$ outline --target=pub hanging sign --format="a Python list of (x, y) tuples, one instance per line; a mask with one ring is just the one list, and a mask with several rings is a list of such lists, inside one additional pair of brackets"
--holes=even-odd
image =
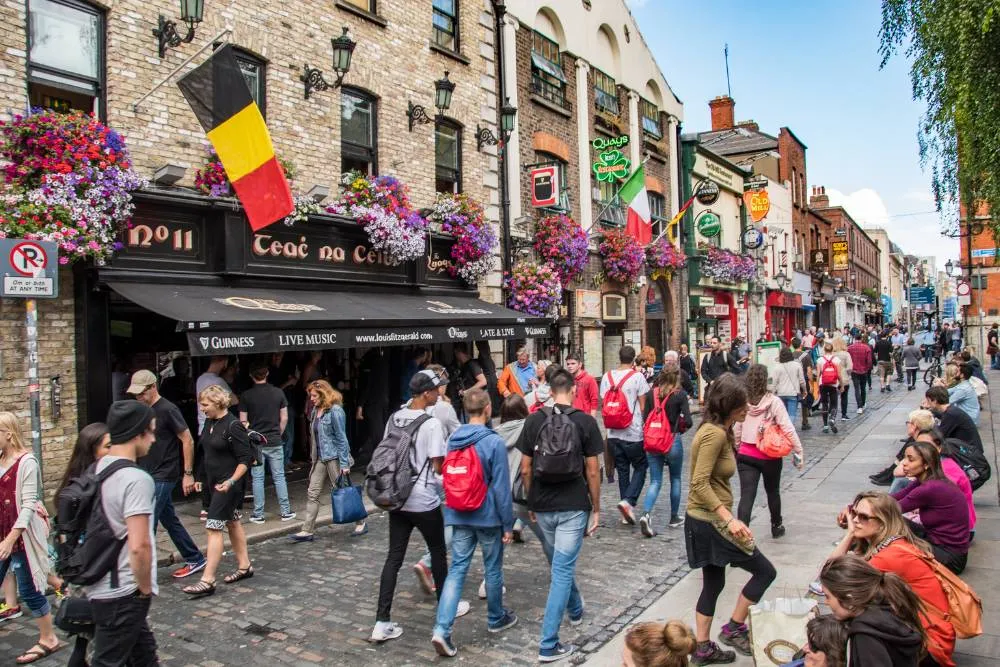
[(620, 149), (629, 145), (629, 138), (626, 134), (612, 139), (597, 138), (592, 142), (592, 146), (597, 152), (597, 158), (592, 165), (596, 180), (610, 183), (627, 178), (631, 171), (631, 161)]
[(554, 164), (535, 168), (530, 171), (532, 206), (538, 208), (558, 206), (560, 196), (559, 187), (560, 179), (559, 166)]

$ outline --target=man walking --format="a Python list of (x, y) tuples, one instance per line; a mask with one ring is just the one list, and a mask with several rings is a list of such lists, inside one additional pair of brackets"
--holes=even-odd
[(802, 417), (801, 428), (803, 431), (812, 429), (809, 423), (810, 411), (814, 402), (811, 383), (814, 378), (813, 375), (815, 367), (812, 358), (810, 350), (804, 349), (801, 339), (796, 337), (791, 340), (794, 357), (801, 363), (803, 370), (803, 374), (806, 384), (806, 391), (804, 396), (800, 400), (801, 413)]
[[(555, 405), (528, 416), (516, 446), (522, 454), (521, 473), (529, 508), (540, 529), (546, 553), (552, 552), (550, 586), (543, 620), (538, 660), (546, 663), (562, 660), (573, 654), (575, 646), (559, 643), (559, 628), (567, 611), (572, 626), (583, 622), (584, 603), (575, 583), (576, 565), (585, 535), (593, 535), (598, 528), (600, 504), (600, 470), (598, 457), (604, 448), (600, 431), (594, 417), (572, 407), (576, 390), (573, 377), (565, 368), (553, 372), (549, 382)], [(536, 451), (547, 455), (536, 463)]]
[(710, 391), (711, 383), (718, 379), (722, 374), (729, 372), (740, 374), (740, 369), (734, 356), (723, 349), (719, 336), (713, 336), (710, 341), (711, 347), (711, 352), (702, 358), (701, 375), (706, 384), (705, 395)]
[(585, 369), (581, 357), (575, 353), (569, 353), (565, 359), (566, 368), (574, 378), (575, 386), (575, 399), (572, 407), (582, 411), (596, 418), (599, 399), (598, 394), (598, 387), (596, 381)]
[[(138, 466), (118, 463), (121, 468), (111, 473), (103, 483), (100, 492), (101, 503), (109, 526), (117, 540), (125, 540), (113, 570), (95, 584), (85, 587), (85, 594), (91, 604), (94, 626), (92, 667), (116, 667), (127, 664), (136, 667), (146, 667), (158, 664), (156, 641), (147, 621), (151, 600), (158, 592), (156, 577), (156, 549), (153, 535), (156, 487), (153, 478)], [(155, 440), (156, 414), (152, 408), (138, 401), (124, 400), (111, 404), (106, 421), (110, 437), (110, 449), (95, 465), (98, 474), (121, 461), (134, 461), (147, 455)]]
[[(488, 632), (498, 633), (514, 626), (518, 620), (516, 614), (503, 608), (503, 546), (512, 542), (513, 514), (510, 477), (504, 440), (488, 426), (492, 413), (490, 398), (484, 390), (476, 389), (465, 393), (462, 404), (470, 422), (458, 428), (448, 442), (449, 457), (445, 461), (443, 474), (445, 491), (453, 497), (451, 505), (470, 500), (463, 492), (474, 488), (486, 491), (480, 505), (474, 508), (454, 509), (447, 505), (444, 510), (445, 524), (454, 528), (451, 544), (452, 561), (439, 601), (432, 643), (439, 655), (449, 657), (457, 655), (457, 649), (451, 638), (453, 625), (468, 570), (477, 545), (481, 546), (484, 561)], [(478, 461), (481, 471), (466, 463), (472, 456)], [(469, 479), (470, 471), (482, 475), (482, 479)], [(471, 447), (475, 452), (462, 452)]]
[(879, 370), (880, 384), (880, 393), (891, 392), (891, 386), (893, 369), (892, 358), (892, 345), (886, 333), (882, 332), (879, 336), (875, 345), (874, 351)]
[(817, 362), (817, 375), (819, 379), (819, 384), (823, 421), (823, 432), (827, 433), (831, 430), (835, 435), (838, 431), (836, 423), (838, 399), (843, 387), (847, 385), (846, 371), (841, 362), (833, 353), (833, 344), (826, 342), (823, 348), (823, 354)]
[(847, 349), (852, 361), (851, 377), (857, 406), (857, 414), (863, 414), (866, 406), (867, 395), (868, 377), (872, 368), (874, 358), (871, 347), (863, 340), (863, 333), (858, 331), (854, 341)]
[(636, 525), (634, 509), (644, 484), (648, 465), (643, 444), (643, 416), (649, 385), (644, 376), (634, 368), (635, 350), (630, 346), (624, 346), (619, 351), (620, 364), (618, 369), (610, 371), (602, 378), (600, 394), (603, 402), (602, 414), (608, 434), (605, 460), (609, 483), (613, 481), (612, 469), (617, 472), (621, 502), (617, 505), (625, 522), (630, 525)]
[[(173, 578), (183, 578), (202, 570), (206, 563), (205, 557), (198, 548), (177, 515), (172, 500), (172, 493), (178, 481), (182, 481), (183, 492), (187, 496), (195, 490), (195, 480), (193, 475), (194, 445), (190, 431), (178, 407), (158, 393), (156, 375), (147, 370), (141, 370), (133, 374), (127, 393), (151, 408), (155, 418), (154, 441), (148, 452), (138, 460), (139, 467), (153, 478), (155, 491), (153, 515), (151, 519), (154, 536), (158, 524), (162, 524), (186, 564), (172, 573)], [(183, 463), (183, 477), (178, 478)]]
[(987, 334), (987, 352), (990, 356), (992, 370), (1000, 370), (1000, 324), (994, 322)]
[(284, 469), (284, 448), (282, 444), (282, 435), (288, 423), (288, 404), (284, 391), (268, 383), (269, 369), (265, 362), (255, 366), (249, 371), (254, 386), (243, 392), (240, 400), (239, 419), (249, 429), (257, 432), (266, 438), (266, 443), (260, 449), (264, 460), (251, 467), (254, 506), (250, 521), (254, 523), (264, 523), (265, 491), (265, 460), (270, 468), (279, 504), (281, 521), (293, 520), (297, 515), (291, 510)]

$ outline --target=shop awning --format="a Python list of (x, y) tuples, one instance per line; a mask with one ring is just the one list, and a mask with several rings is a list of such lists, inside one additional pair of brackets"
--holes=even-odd
[(469, 296), (437, 296), (367, 292), (308, 291), (288, 289), (238, 288), (214, 285), (144, 284), (114, 281), (108, 285), (127, 300), (177, 322), (178, 331), (186, 332), (191, 353), (195, 355), (266, 353), (278, 351), (429, 344), (494, 339), (536, 338), (549, 336), (549, 322), (543, 318), (536, 318)]
[(532, 51), (531, 57), (533, 65), (540, 70), (564, 83), (568, 82), (562, 69), (559, 65)]

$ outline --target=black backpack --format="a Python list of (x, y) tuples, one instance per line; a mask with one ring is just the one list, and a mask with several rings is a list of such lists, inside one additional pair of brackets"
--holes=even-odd
[(577, 410), (573, 408), (563, 411), (557, 407), (544, 407), (539, 410), (546, 416), (536, 440), (532, 460), (533, 478), (548, 483), (569, 481), (583, 476), (583, 454), (580, 433), (575, 423), (568, 416)]
[(946, 438), (942, 450), (943, 454), (950, 457), (962, 468), (969, 480), (972, 489), (976, 490), (985, 484), (990, 479), (992, 472), (988, 461), (982, 452), (970, 446), (962, 440), (955, 438)]
[(415, 470), (413, 453), (418, 429), (432, 417), (424, 413), (405, 426), (397, 426), (390, 416), (390, 424), (385, 436), (375, 449), (366, 472), (366, 493), (375, 505), (384, 510), (397, 510), (404, 506), (416, 481), (425, 468), (430, 465), (429, 457), (420, 470)]
[(57, 515), (55, 526), (56, 572), (70, 584), (86, 586), (95, 584), (110, 572), (112, 589), (118, 587), (118, 558), (127, 538), (117, 539), (106, 515), (101, 500), (101, 489), (104, 482), (113, 474), (123, 469), (138, 467), (135, 462), (125, 459), (113, 462), (100, 472), (96, 472), (96, 463), (87, 468), (80, 476), (73, 478), (59, 494), (56, 503)]

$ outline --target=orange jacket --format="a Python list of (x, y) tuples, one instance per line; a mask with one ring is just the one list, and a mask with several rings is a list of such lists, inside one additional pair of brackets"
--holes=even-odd
[(508, 392), (524, 397), (524, 392), (521, 388), (516, 376), (512, 368), (512, 366), (518, 362), (513, 362), (505, 366), (498, 381), (498, 390), (501, 397), (505, 397)]

